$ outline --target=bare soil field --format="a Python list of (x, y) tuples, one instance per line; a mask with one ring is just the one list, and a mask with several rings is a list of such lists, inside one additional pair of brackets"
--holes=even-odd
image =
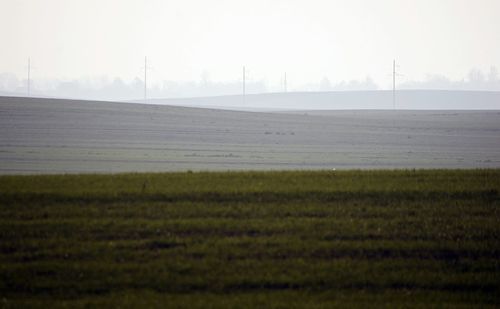
[(0, 97), (0, 174), (149, 172), (199, 170), (372, 169), (427, 168), (500, 168), (500, 111), (387, 111), (375, 110), (282, 112), (264, 113), (138, 104), (13, 97)]

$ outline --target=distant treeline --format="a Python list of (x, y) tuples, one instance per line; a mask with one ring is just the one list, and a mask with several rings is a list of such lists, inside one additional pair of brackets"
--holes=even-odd
[[(31, 80), (31, 95), (104, 100), (135, 100), (144, 98), (144, 80), (138, 77), (128, 81), (117, 77), (113, 79), (108, 77), (92, 78), (84, 78), (67, 80), (51, 79), (38, 79), (34, 76)], [(152, 80), (148, 87), (148, 98), (171, 98), (233, 95), (242, 93), (242, 80), (236, 80), (224, 82), (210, 80), (208, 74), (202, 74), (200, 81), (158, 81)], [(497, 67), (491, 67), (487, 73), (477, 69), (471, 70), (467, 76), (460, 80), (453, 80), (441, 75), (428, 75), (424, 81), (410, 81), (402, 79), (398, 84), (398, 89), (427, 89), (500, 91), (500, 82), (499, 73)], [(381, 88), (376, 82), (369, 77), (363, 80), (357, 80), (343, 81), (335, 83), (325, 76), (321, 78), (316, 82), (300, 85), (288, 85), (288, 91), (337, 91), (376, 90)], [(0, 93), (27, 94), (27, 79), (19, 77), (12, 73), (0, 73)], [(246, 80), (246, 93), (282, 92), (284, 89), (283, 85), (271, 85), (263, 80)]]

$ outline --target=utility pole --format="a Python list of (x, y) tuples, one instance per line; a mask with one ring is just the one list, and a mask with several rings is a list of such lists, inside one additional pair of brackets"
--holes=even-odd
[(285, 71), (284, 78), (284, 92), (287, 93), (287, 74)]
[(401, 77), (405, 75), (399, 73), (397, 70), (399, 67), (399, 65), (397, 65), (395, 60), (393, 60), (393, 68), (392, 75), (393, 85), (392, 94), (393, 108), (395, 111), (396, 107), (396, 77)]
[(396, 87), (396, 83), (395, 85), (396, 79), (396, 62), (397, 61), (393, 60), (393, 108), (395, 111), (396, 102), (395, 104)]
[(243, 102), (245, 106), (246, 96), (245, 98), (246, 94), (246, 88), (245, 90), (246, 84), (245, 86), (246, 80), (246, 73), (245, 66), (243, 66), (243, 90), (242, 88), (243, 92)]
[(144, 73), (144, 103), (148, 102), (147, 101), (147, 57), (145, 56), (144, 62), (145, 60)]
[(30, 56), (28, 59), (28, 70), (27, 74), (28, 72), (27, 79), (27, 93), (29, 97), (30, 95), (30, 69), (31, 71), (30, 62)]

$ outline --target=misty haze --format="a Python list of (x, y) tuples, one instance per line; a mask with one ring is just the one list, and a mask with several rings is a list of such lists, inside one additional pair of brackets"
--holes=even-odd
[(0, 307), (260, 308), (359, 307), (499, 307), (500, 211), (500, 2), (493, 0), (398, 1), (394, 0), (233, 0), (147, 0), (2, 0), (0, 4)]

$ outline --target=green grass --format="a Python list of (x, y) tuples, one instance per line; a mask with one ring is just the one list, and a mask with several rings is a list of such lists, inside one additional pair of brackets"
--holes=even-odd
[(297, 307), (435, 306), (444, 307), (468, 306), (499, 307), (500, 301), (500, 170), (409, 170), (403, 171), (269, 172), (134, 174), (108, 175), (0, 176), (0, 307), (184, 307), (188, 308), (227, 307), (237, 308), (252, 307), (292, 308)]

